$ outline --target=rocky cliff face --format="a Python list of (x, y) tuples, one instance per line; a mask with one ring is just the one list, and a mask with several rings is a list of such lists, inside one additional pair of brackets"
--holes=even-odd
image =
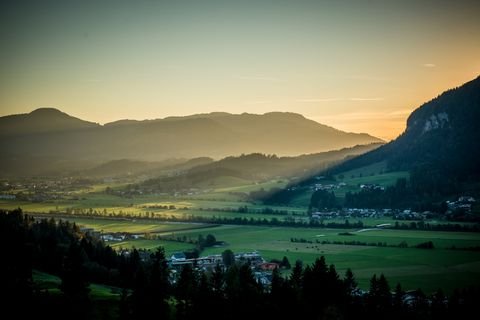
[(387, 161), (391, 170), (410, 170), (416, 168), (427, 168), (463, 179), (480, 175), (480, 77), (477, 78), (459, 87), (447, 91), (416, 109), (408, 118), (406, 130), (395, 140), (375, 150), (350, 161), (339, 167), (338, 171), (359, 167), (381, 161)]

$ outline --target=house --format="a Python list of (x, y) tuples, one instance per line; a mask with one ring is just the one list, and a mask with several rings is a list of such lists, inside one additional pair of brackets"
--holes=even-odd
[(459, 196), (458, 202), (467, 203), (472, 203), (476, 202), (475, 198), (474, 198), (470, 196), (461, 196), (460, 198)]
[(336, 212), (313, 212), (311, 216), (312, 219), (329, 219), (334, 217), (338, 215)]
[(266, 271), (272, 271), (278, 268), (279, 268), (279, 264), (277, 263), (270, 262), (266, 262), (266, 263), (259, 264), (258, 266), (261, 270)]
[(185, 261), (186, 259), (186, 255), (182, 252), (175, 252), (171, 257), (172, 262)]
[(113, 233), (111, 234), (103, 234), (99, 237), (104, 241), (106, 242), (113, 241), (117, 241), (115, 242), (124, 241), (126, 237), (126, 235), (125, 234), (117, 233)]

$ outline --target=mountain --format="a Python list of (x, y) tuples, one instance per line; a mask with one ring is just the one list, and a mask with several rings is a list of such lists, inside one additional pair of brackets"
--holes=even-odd
[(344, 163), (335, 168), (333, 172), (341, 172), (372, 164), (381, 161), (387, 161), (388, 170), (415, 170), (424, 169), (430, 172), (435, 171), (446, 177), (453, 177), (458, 180), (478, 179), (480, 175), (480, 168), (479, 164), (480, 154), (480, 77), (477, 78), (459, 87), (447, 91), (416, 109), (408, 118), (406, 130), (396, 139), (375, 150)]
[(323, 169), (330, 167), (335, 164), (350, 158), (377, 148), (382, 144), (378, 144), (363, 145), (315, 154), (303, 155), (295, 157), (278, 157), (274, 155), (268, 155), (256, 153), (234, 157), (232, 156), (213, 162), (201, 164), (179, 172), (173, 176), (164, 176), (147, 180), (140, 184), (140, 189), (147, 190), (150, 192), (170, 192), (174, 191), (187, 190), (191, 188), (197, 188), (227, 186), (265, 181), (271, 181), (272, 179), (293, 178), (297, 179), (304, 176), (309, 176)]
[[(37, 174), (55, 170), (53, 163), (60, 161), (65, 164), (70, 161), (94, 163), (98, 164), (117, 159), (132, 159), (146, 161), (159, 161), (172, 158), (192, 158), (204, 156), (216, 158), (257, 152), (281, 155), (295, 155), (319, 152), (365, 144), (381, 142), (381, 140), (366, 134), (346, 133), (305, 118), (299, 114), (274, 112), (261, 115), (245, 114), (214, 113), (143, 121), (122, 120), (102, 125), (77, 119), (55, 109), (42, 108), (27, 114), (0, 117), (0, 147), (2, 151), (0, 162), (0, 174), (15, 174), (33, 170)], [(27, 164), (41, 164), (38, 171), (33, 165), (25, 171)]]
[(58, 133), (62, 132), (80, 130), (90, 129), (99, 127), (100, 125), (73, 117), (54, 108), (39, 108), (28, 114), (22, 114), (0, 117), (0, 137), (10, 136), (15, 136), (29, 134), (38, 134), (50, 132), (54, 132)]
[[(406, 130), (396, 139), (378, 148), (311, 176), (272, 195), (267, 195), (263, 200), (267, 203), (288, 203), (300, 194), (312, 194), (312, 189), (321, 176), (331, 180), (336, 177), (349, 185), (345, 194), (343, 205), (352, 208), (366, 207), (371, 208), (408, 208), (420, 211), (446, 212), (442, 201), (456, 199), (464, 195), (480, 197), (480, 76), (461, 86), (447, 91), (416, 109), (408, 118)], [(354, 186), (351, 181), (358, 185), (376, 183), (370, 181), (381, 181), (382, 188), (364, 189)], [(311, 199), (310, 206), (319, 208), (314, 198), (325, 191), (317, 191)], [(357, 176), (355, 181), (353, 177), (354, 172)], [(340, 200), (344, 197), (336, 195)]]

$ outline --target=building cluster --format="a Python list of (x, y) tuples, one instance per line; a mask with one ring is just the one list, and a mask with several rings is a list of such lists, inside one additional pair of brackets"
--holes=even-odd
[(359, 218), (380, 218), (394, 215), (394, 210), (390, 209), (379, 209), (357, 208), (345, 208), (340, 210), (320, 211), (316, 211), (311, 213), (311, 218), (318, 220), (342, 218), (342, 219)]
[(361, 184), (360, 187), (360, 189), (365, 190), (377, 190), (384, 191), (385, 189), (385, 187), (377, 184)]
[(339, 182), (341, 183), (331, 184), (327, 184), (317, 183), (315, 184), (310, 188), (314, 191), (321, 190), (325, 190), (329, 191), (339, 189), (346, 186), (347, 184), (343, 182)]
[(394, 219), (399, 220), (424, 220), (430, 218), (433, 213), (429, 211), (419, 212), (414, 211), (408, 209), (404, 210), (396, 211), (394, 215), (393, 216)]
[(417, 212), (409, 209), (404, 210), (394, 209), (378, 209), (356, 208), (345, 208), (341, 210), (327, 211), (320, 211), (312, 212), (311, 219), (316, 220), (343, 219), (355, 219), (372, 218), (377, 219), (386, 217), (390, 217), (396, 220), (424, 220), (432, 218), (436, 214), (430, 211)]
[(65, 177), (67, 178), (51, 179), (43, 179), (41, 180), (35, 179), (12, 181), (4, 181), (0, 182), (0, 200), (16, 200), (36, 202), (40, 202), (63, 199), (79, 200), (76, 191), (80, 189), (89, 189), (92, 182), (88, 180), (71, 178)]
[[(195, 270), (204, 272), (203, 271), (213, 270), (217, 265), (225, 269), (224, 261), (221, 254), (210, 255), (197, 258), (189, 259), (186, 256), (183, 252), (177, 252), (172, 254), (167, 263), (171, 271), (171, 282), (175, 283), (182, 268), (186, 265), (190, 266)], [(234, 254), (235, 263), (248, 264), (252, 270), (255, 278), (258, 283), (264, 286), (269, 286), (271, 283), (272, 275), (272, 271), (279, 267), (279, 263), (269, 262), (265, 261), (263, 257), (256, 251), (254, 252), (238, 253)]]
[(106, 233), (90, 228), (83, 227), (79, 229), (81, 230), (80, 231), (85, 234), (102, 239), (105, 242), (119, 242), (129, 240), (134, 240), (138, 239), (146, 237), (145, 236), (145, 234), (133, 234), (126, 232), (112, 232)]
[(449, 210), (452, 211), (458, 210), (462, 210), (468, 213), (471, 212), (472, 208), (476, 201), (474, 197), (468, 196), (461, 196), (455, 201), (446, 201)]
[[(210, 267), (214, 268), (217, 264), (221, 266), (224, 266), (223, 258), (221, 254), (210, 255), (202, 257), (190, 259), (187, 259), (185, 254), (182, 252), (173, 253), (168, 261), (169, 267), (174, 268), (182, 267), (187, 264), (188, 264), (194, 267), (199, 267), (205, 269), (205, 270)], [(266, 262), (259, 253), (255, 251), (256, 252), (238, 253), (234, 254), (235, 261), (242, 263), (247, 263), (253, 268), (261, 268)]]

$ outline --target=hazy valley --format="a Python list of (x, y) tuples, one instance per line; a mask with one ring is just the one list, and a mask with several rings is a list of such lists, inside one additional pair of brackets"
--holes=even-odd
[(442, 320), (469, 319), (477, 312), (480, 295), (480, 22), (480, 1), (438, 1), (303, 0), (291, 1), (42, 1), (3, 1), (0, 11), (0, 233), (2, 260), (0, 264), (0, 314), (7, 318), (134, 320), (139, 319), (195, 320), (200, 319)]
[[(281, 120), (278, 127), (272, 121), (267, 131), (273, 136), (294, 122), (296, 139), (277, 140), (278, 145), (295, 145), (294, 140), (307, 140), (297, 150), (307, 151), (310, 143), (318, 138), (320, 150), (330, 143), (340, 146), (344, 143), (325, 138), (322, 126), (296, 115), (274, 114), (264, 116), (213, 114), (178, 119), (114, 124), (100, 126), (75, 119), (55, 110), (38, 110), (30, 114), (1, 118), (2, 123), (15, 123), (12, 119), (28, 121), (40, 115), (41, 122), (24, 135), (20, 134), (27, 124), (2, 126), (2, 147), (8, 151), (3, 159), (5, 169), (14, 153), (24, 161), (14, 161), (14, 168), (4, 171), (0, 207), (11, 210), (18, 207), (38, 219), (52, 217), (74, 222), (83, 230), (99, 235), (105, 244), (124, 254), (135, 248), (149, 251), (161, 245), (169, 258), (181, 252), (194, 262), (197, 257), (217, 257), (227, 250), (237, 253), (254, 252), (264, 261), (280, 266), (283, 273), (288, 274), (288, 267), (280, 261), (313, 263), (320, 254), (344, 273), (353, 263), (360, 290), (368, 289), (371, 274), (385, 274), (391, 282), (400, 282), (405, 289), (422, 288), (427, 294), (438, 288), (440, 278), (442, 288), (448, 292), (457, 287), (480, 283), (480, 277), (477, 271), (479, 238), (478, 173), (477, 159), (479, 135), (474, 122), (478, 117), (480, 81), (476, 79), (462, 87), (447, 92), (417, 109), (409, 118), (406, 131), (397, 139), (386, 144), (376, 143), (377, 139), (362, 135), (349, 135), (328, 127), (326, 133), (348, 138), (349, 145), (362, 140), (368, 144), (331, 151), (293, 156), (256, 153), (214, 159), (226, 150), (245, 151), (240, 144), (230, 146), (232, 137), (222, 140), (230, 142), (218, 147), (202, 133), (194, 134), (189, 125), (203, 132), (202, 122), (221, 117), (224, 126), (244, 133), (255, 127), (248, 125), (250, 120), (274, 117)], [(92, 137), (123, 137), (121, 149), (116, 143), (97, 154), (105, 144), (91, 145), (82, 140)], [(129, 145), (144, 140), (149, 142), (135, 148), (136, 158), (108, 160), (133, 154)], [(217, 244), (211, 247), (201, 244), (206, 235), (213, 236)], [(161, 152), (166, 144), (161, 138), (169, 137), (177, 142), (170, 144), (168, 152)], [(260, 271), (258, 281), (268, 281), (268, 272)], [(183, 150), (191, 150), (189, 154), (206, 156), (187, 159)], [(13, 145), (29, 139), (36, 141), (29, 145)], [(46, 144), (50, 154), (35, 151)], [(256, 148), (269, 144), (264, 140), (255, 142)], [(191, 136), (173, 135), (187, 129)], [(92, 150), (78, 149), (72, 140)], [(168, 260), (171, 268), (178, 269), (175, 260)], [(60, 158), (71, 167), (57, 166)], [(248, 118), (242, 126), (237, 123), (244, 117)], [(38, 166), (37, 159), (45, 159)]]

